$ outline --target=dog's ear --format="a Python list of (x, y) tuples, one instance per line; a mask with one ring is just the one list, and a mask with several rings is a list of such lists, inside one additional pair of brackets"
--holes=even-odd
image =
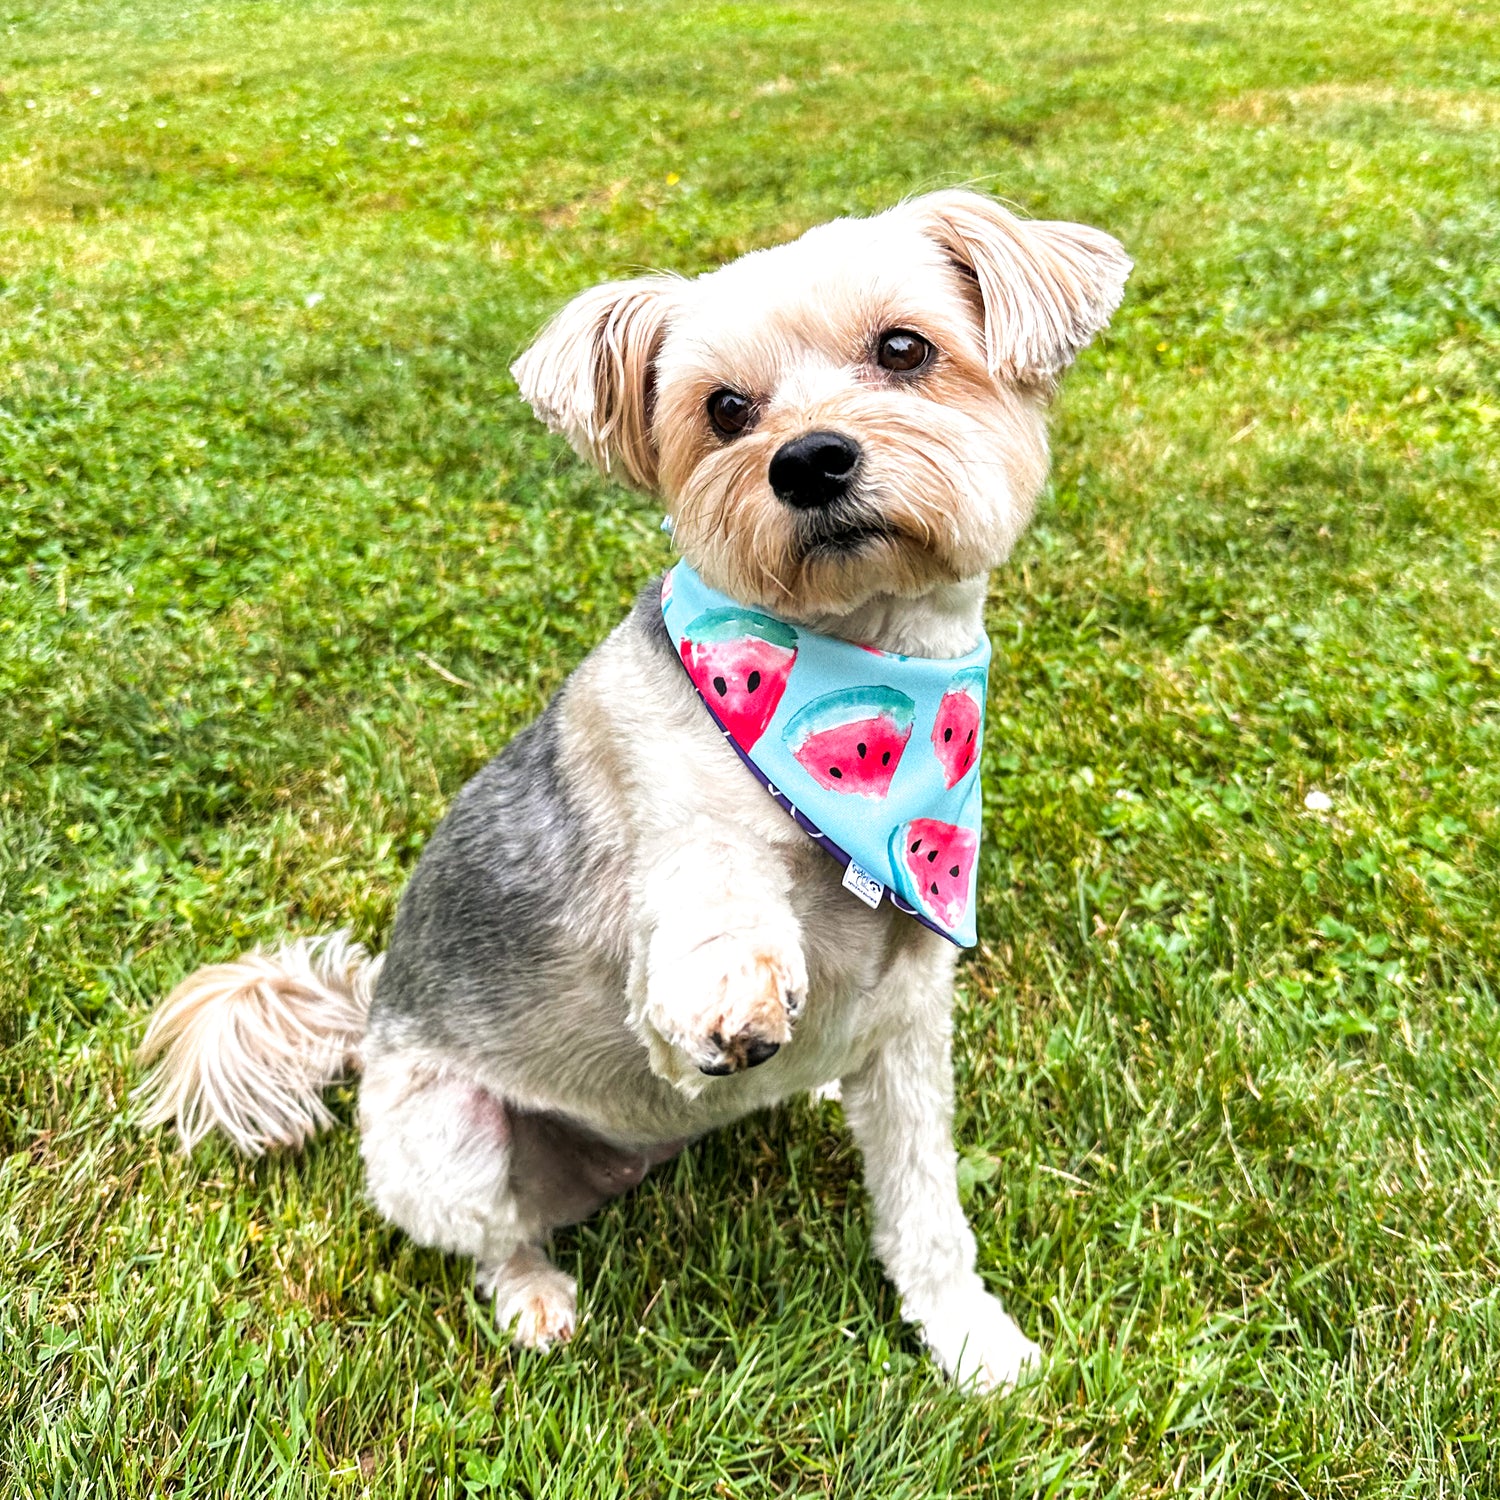
[(658, 457), (651, 433), (651, 410), (654, 394), (653, 367), (679, 283), (667, 276), (604, 284), (574, 297), (556, 316), (511, 368), (523, 397), (552, 431), (565, 435), (578, 453), (608, 474), (618, 466), (632, 483), (648, 491), (656, 486)]
[(927, 234), (941, 245), (958, 268), (974, 281), (980, 306), (989, 370), (1000, 379), (1027, 384), (1050, 384), (1107, 323), (1120, 301), (1132, 263), (1117, 240), (1100, 230), (1071, 222), (1022, 220), (981, 194), (956, 190), (927, 195), (908, 204)]

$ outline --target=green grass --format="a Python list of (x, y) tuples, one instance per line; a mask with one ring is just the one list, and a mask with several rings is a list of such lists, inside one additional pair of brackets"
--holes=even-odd
[[(1500, 1494), (1500, 271), (1500, 41), (1493, 9), (1420, 0), (1272, 1), (1195, 12), (1142, 0), (1055, 5), (591, 3), (61, 3), (0, 12), (0, 1493), (8, 1495), (1033, 1496), (1483, 1496)], [(958, 1143), (984, 1271), (1051, 1358), (1041, 1387), (1017, 1398), (965, 1402), (933, 1373), (871, 1259), (857, 1161), (833, 1107), (794, 1106), (705, 1143), (557, 1245), (582, 1282), (582, 1335), (550, 1360), (511, 1350), (455, 1263), (412, 1247), (363, 1206), (353, 1133), (253, 1166), (210, 1148), (190, 1163), (129, 1125), (130, 1056), (151, 1001), (198, 960), (346, 921), (379, 944), (403, 880), (449, 795), (540, 706), (667, 554), (652, 505), (586, 473), (518, 404), (507, 362), (567, 293), (646, 264), (691, 272), (829, 217), (960, 180), (1118, 233), (1139, 265), (1113, 334), (1080, 362), (1058, 410), (1054, 486), (992, 601), (995, 674), (981, 951), (961, 972)]]

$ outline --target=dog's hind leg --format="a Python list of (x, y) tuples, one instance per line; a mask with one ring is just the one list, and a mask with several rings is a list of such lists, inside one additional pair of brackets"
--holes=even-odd
[(552, 1229), (582, 1220), (609, 1199), (633, 1188), (651, 1167), (675, 1154), (685, 1142), (671, 1141), (640, 1151), (614, 1145), (561, 1114), (520, 1109), (477, 1082), (418, 1053), (370, 1047), (360, 1094), (361, 1145), (370, 1196), (383, 1214), (421, 1244), (474, 1258), (477, 1285), (494, 1296), (501, 1326), (515, 1322), (518, 1342), (541, 1349), (570, 1338), (577, 1320), (574, 1280), (550, 1264), (542, 1248)]
[[(368, 1058), (360, 1094), (361, 1147), (369, 1193), (379, 1211), (419, 1244), (474, 1258), (477, 1286), (494, 1295), (501, 1326), (516, 1322), (516, 1341), (539, 1349), (570, 1338), (575, 1324), (574, 1280), (551, 1266), (541, 1248), (550, 1228), (513, 1184), (518, 1152), (512, 1112), (503, 1100), (482, 1086), (421, 1056), (397, 1051)], [(527, 1131), (523, 1127), (521, 1157), (525, 1157)]]

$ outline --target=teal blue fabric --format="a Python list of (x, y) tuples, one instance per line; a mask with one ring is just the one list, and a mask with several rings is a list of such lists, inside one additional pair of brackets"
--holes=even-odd
[(686, 562), (680, 562), (662, 579), (661, 602), (664, 622), (689, 678), (721, 731), (751, 772), (805, 832), (845, 866), (845, 887), (871, 907), (885, 899), (961, 947), (973, 946), (981, 825), (980, 763), (990, 651), (988, 638), (962, 658), (940, 659), (902, 656), (824, 636), (760, 610), (747, 608), (706, 585)]

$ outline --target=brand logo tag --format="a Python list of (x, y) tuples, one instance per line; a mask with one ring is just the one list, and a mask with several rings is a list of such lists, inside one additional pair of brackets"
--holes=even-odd
[(876, 877), (852, 860), (846, 866), (842, 885), (871, 909), (878, 908), (885, 892), (885, 887)]

